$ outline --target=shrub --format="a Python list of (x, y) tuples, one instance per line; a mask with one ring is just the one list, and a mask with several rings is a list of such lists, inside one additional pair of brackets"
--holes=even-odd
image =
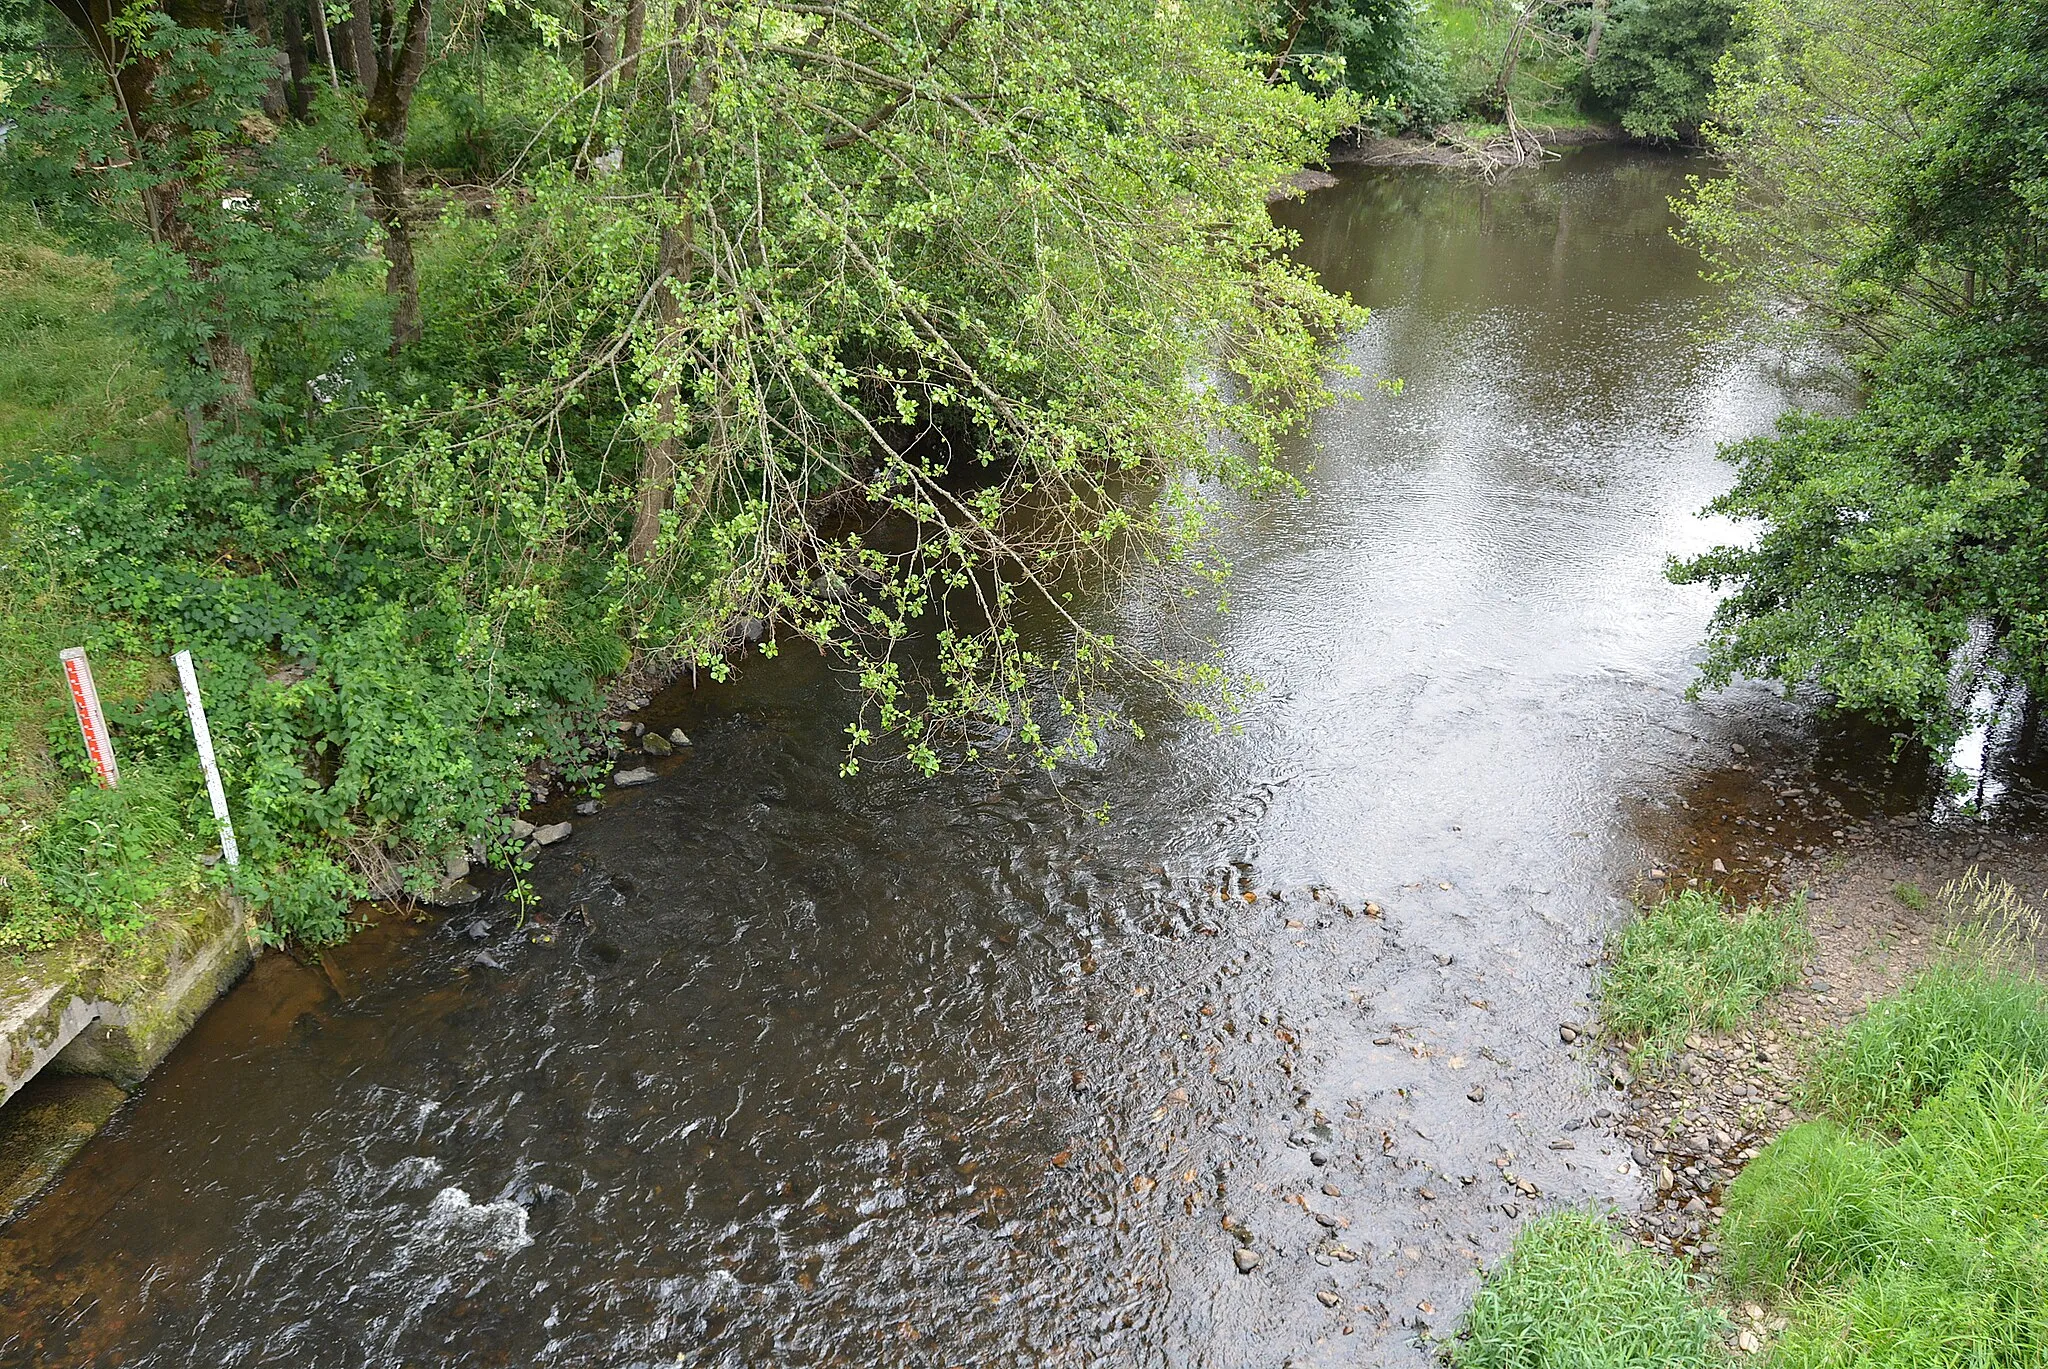
[(1647, 1054), (1662, 1054), (1687, 1032), (1697, 1029), (1728, 1030), (1753, 1010), (1765, 995), (1795, 979), (1812, 944), (1805, 922), (1803, 896), (1783, 905), (1754, 906), (1735, 917), (1724, 894), (1709, 887), (1668, 894), (1612, 940), (1601, 988), (1602, 1015), (1609, 1028), (1624, 1037), (1641, 1041)]
[(1635, 137), (1663, 141), (1689, 141), (1696, 138), (1708, 115), (1716, 65), (1734, 37), (1736, 6), (1732, 0), (1616, 0), (1611, 9), (1605, 40), (1585, 76), (1593, 99), (1619, 119), (1626, 131)]
[(1572, 1211), (1546, 1215), (1522, 1229), (1507, 1260), (1487, 1280), (1468, 1315), (1461, 1338), (1452, 1344), (1450, 1358), (1455, 1369), (1688, 1369), (1720, 1363), (1718, 1344), (1724, 1324), (1720, 1314), (1697, 1303), (1681, 1270), (1648, 1252), (1618, 1246), (1604, 1219), (1594, 1212)]

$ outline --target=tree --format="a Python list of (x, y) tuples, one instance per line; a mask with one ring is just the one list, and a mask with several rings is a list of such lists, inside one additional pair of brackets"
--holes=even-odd
[[(641, 62), (635, 88), (586, 88), (571, 111), (577, 145), (615, 148), (618, 169), (587, 176), (535, 175), (529, 204), (500, 214), (532, 278), (535, 333), (555, 349), (530, 387), (503, 388), (430, 420), (413, 445), (475, 463), (474, 487), (499, 498), (525, 451), (561, 447), (564, 423), (624, 396), (616, 432), (640, 448), (625, 553), (644, 648), (719, 662), (726, 624), (767, 619), (846, 654), (867, 683), (877, 732), (910, 729), (926, 764), (925, 724), (982, 717), (1032, 755), (1090, 746), (1101, 717), (1079, 697), (1119, 649), (1070, 613), (1057, 581), (1081, 565), (1176, 560), (1196, 544), (1214, 506), (1192, 475), (1263, 491), (1287, 484), (1270, 462), (1275, 442), (1324, 391), (1317, 335), (1345, 313), (1286, 260), (1263, 203), (1271, 185), (1324, 147), (1346, 110), (1262, 79), (1231, 51), (1238, 14), (1226, 5), (1189, 5), (1172, 14), (1115, 0), (1052, 8), (686, 0), (648, 22), (660, 61)], [(1027, 644), (1014, 621), (1022, 599), (1048, 604), (1070, 634), (1062, 657)], [(941, 643), (928, 678), (914, 678), (904, 644), (925, 633)], [(827, 534), (817, 509), (863, 509), (853, 531)]]
[(1854, 193), (1869, 212), (1851, 231), (1816, 235), (1841, 251), (1837, 290), (1851, 300), (1868, 291), (1890, 304), (1894, 329), (1870, 354), (1868, 403), (1850, 418), (1789, 415), (1776, 435), (1733, 448), (1741, 475), (1713, 511), (1765, 524), (1753, 545), (1722, 547), (1674, 567), (1675, 578), (1735, 589), (1716, 611), (1705, 680), (1722, 685), (1739, 673), (1819, 686), (1836, 706), (1876, 716), (1939, 747), (1976, 721), (1974, 700), (2048, 688), (2048, 3), (1978, 0), (1923, 16), (1922, 49), (1893, 69), (1903, 71), (1890, 152), (1849, 164), (1871, 178)]
[(1730, 307), (1749, 317), (1810, 323), (1850, 332), (1865, 346), (1883, 348), (1915, 328), (1953, 316), (1964, 297), (1963, 281), (1936, 261), (1890, 281), (1852, 269), (1874, 246), (1891, 169), (1907, 161), (1920, 133), (1908, 94), (1927, 73), (1944, 9), (1925, 0), (1748, 0), (1739, 26), (1742, 36), (1719, 67), (1705, 138), (1723, 173), (1698, 179), (1691, 194), (1677, 203), (1684, 234), (1736, 289)]
[(1611, 8), (1595, 8), (1587, 44), (1587, 81), (1592, 97), (1619, 119), (1626, 131), (1635, 137), (1669, 142), (1694, 140), (1706, 120), (1714, 70), (1734, 35), (1736, 0), (1616, 0)]
[(78, 234), (121, 258), (137, 304), (136, 331), (150, 340), (165, 369), (173, 402), (188, 416), (188, 467), (201, 470), (214, 440), (244, 445), (261, 439), (256, 355), (269, 335), (303, 313), (302, 290), (344, 264), (360, 241), (360, 219), (332, 151), (349, 149), (331, 127), (280, 128), (261, 113), (278, 72), (277, 56), (246, 31), (230, 27), (217, 0), (174, 0), (166, 6), (114, 9), (110, 0), (59, 0), (58, 8), (80, 36), (94, 72), (81, 81), (48, 69), (37, 101), (23, 104), (9, 147), (10, 168)]

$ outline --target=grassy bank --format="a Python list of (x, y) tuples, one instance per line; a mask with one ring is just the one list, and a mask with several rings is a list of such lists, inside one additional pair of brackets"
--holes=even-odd
[(117, 724), (138, 715), (146, 699), (171, 685), (169, 666), (150, 652), (144, 635), (60, 570), (43, 529), (26, 519), (21, 500), (34, 468), (89, 454), (117, 479), (179, 457), (182, 435), (176, 418), (154, 400), (158, 387), (128, 342), (107, 324), (113, 276), (96, 262), (60, 250), (33, 225), (0, 220), (0, 948), (29, 948), (80, 935), (118, 947), (132, 937), (154, 905), (196, 894), (205, 880), (188, 789), (134, 756), (118, 792), (103, 792), (90, 782), (88, 764), (56, 660), (66, 646), (87, 646), (105, 710)]
[[(156, 911), (185, 905), (227, 884), (169, 655), (195, 650), (246, 861), (235, 879), (261, 910), (269, 935), (318, 943), (345, 935), (351, 898), (433, 887), (445, 852), (505, 841), (506, 813), (522, 804), (536, 764), (587, 776), (602, 759), (597, 678), (625, 663), (626, 647), (605, 615), (575, 613), (573, 589), (557, 614), (475, 614), (464, 607), (459, 567), (425, 551), (416, 530), (356, 521), (345, 531), (326, 523), (318, 494), (294, 498), (228, 472), (191, 482), (185, 472), (185, 429), (132, 337), (116, 326), (114, 272), (16, 214), (0, 222), (0, 948), (18, 951), (75, 941), (80, 952), (123, 951)], [(65, 646), (87, 647), (122, 769), (118, 791), (94, 784), (56, 658)], [(452, 266), (430, 248), (429, 271)], [(358, 281), (331, 286), (369, 296)]]
[[(1961, 921), (1943, 953), (1917, 976), (1833, 1035), (1810, 1062), (1798, 1099), (1807, 1118), (1773, 1138), (1728, 1187), (1716, 1261), (1691, 1280), (1676, 1262), (1622, 1244), (1598, 1214), (1555, 1212), (1530, 1225), (1482, 1292), (1450, 1357), (1458, 1369), (1693, 1369), (1758, 1355), (1773, 1365), (1815, 1369), (2012, 1369), (2048, 1363), (2048, 992), (2033, 964), (2041, 920), (2009, 887), (1971, 880), (1946, 889), (1939, 903)], [(1716, 995), (1642, 991), (1642, 947), (1656, 942), (1672, 982), (1711, 982), (1708, 965), (1722, 965), (1721, 982), (1736, 982), (1800, 941), (1773, 909), (1738, 919), (1718, 908), (1719, 935), (1702, 921), (1699, 900), (1684, 894), (1660, 902), (1620, 939), (1604, 992), (1639, 1041), (1679, 1028), (1726, 1029), (1741, 1012)]]

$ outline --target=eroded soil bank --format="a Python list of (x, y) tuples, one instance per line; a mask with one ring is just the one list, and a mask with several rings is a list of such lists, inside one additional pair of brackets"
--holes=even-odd
[(1278, 211), (1303, 231), (1303, 256), (1377, 313), (1342, 349), (1367, 382), (1295, 454), (1309, 497), (1241, 509), (1232, 614), (1213, 618), (1129, 582), (1089, 607), (1136, 645), (1170, 652), (1213, 636), (1229, 667), (1269, 682), (1230, 736), (1132, 699), (1149, 735), (1061, 778), (838, 774), (848, 695), (815, 656), (750, 662), (738, 685), (669, 690), (643, 720), (694, 739), (540, 856), (535, 915), (490, 894), (468, 908), (388, 921), (316, 970), (270, 957), (208, 1018), (33, 1212), (0, 1232), (0, 1361), (24, 1363), (930, 1365), (1424, 1365), (1522, 1219), (1545, 1202), (1638, 1202), (1649, 1177), (1610, 1124), (1625, 1096), (1558, 1024), (1585, 1021), (1599, 942), (1645, 879), (1693, 840), (1780, 850), (1790, 778), (1832, 831), (1927, 810), (1926, 774), (1871, 763), (1872, 740), (1814, 730), (1804, 709), (1756, 689), (1685, 701), (1708, 599), (1661, 580), (1664, 559), (1728, 533), (1693, 516), (1727, 478), (1714, 449), (1828, 393), (1823, 370), (1696, 337), (1713, 289), (1666, 231), (1685, 163), (1595, 149), (1494, 184), (1422, 171), (1365, 172)]

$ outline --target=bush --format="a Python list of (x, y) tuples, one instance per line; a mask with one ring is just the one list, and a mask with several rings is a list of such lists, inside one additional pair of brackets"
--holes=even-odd
[(1455, 1369), (1688, 1369), (1720, 1363), (1718, 1344), (1725, 1323), (1718, 1313), (1697, 1303), (1681, 1270), (1646, 1251), (1622, 1249), (1599, 1214), (1579, 1211), (1546, 1215), (1522, 1229), (1507, 1260), (1487, 1279), (1466, 1319), (1462, 1336), (1451, 1345), (1450, 1360)]
[(1734, 1027), (1768, 993), (1795, 980), (1813, 943), (1805, 925), (1803, 896), (1783, 905), (1754, 906), (1736, 918), (1725, 895), (1709, 887), (1668, 894), (1612, 940), (1601, 986), (1601, 1012), (1608, 1027), (1623, 1037), (1641, 1041), (1648, 1054), (1662, 1054), (1687, 1033), (1700, 1028), (1721, 1031)]

